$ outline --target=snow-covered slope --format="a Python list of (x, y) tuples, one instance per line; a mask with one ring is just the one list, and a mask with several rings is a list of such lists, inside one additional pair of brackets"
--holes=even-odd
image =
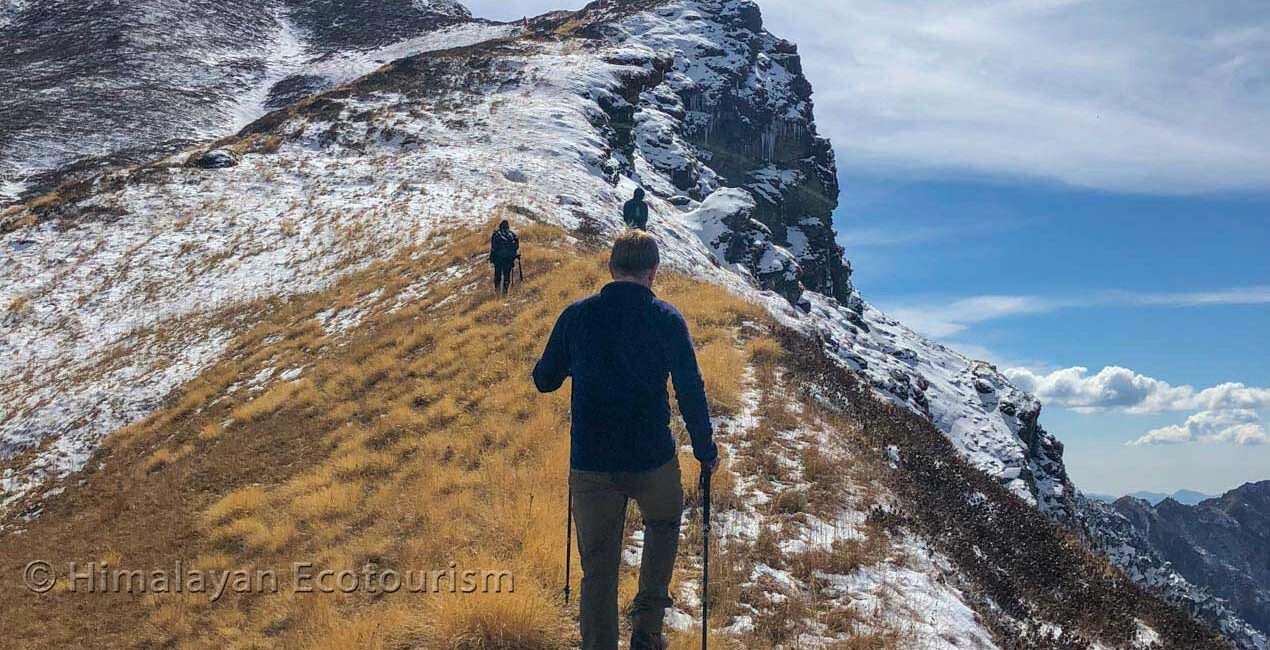
[[(276, 111), (215, 145), (202, 144), (147, 165), (111, 171), (6, 213), (0, 226), (0, 298), (5, 328), (0, 344), (0, 454), (4, 459), (0, 501), (9, 504), (38, 493), (43, 479), (79, 471), (106, 434), (153, 411), (165, 396), (221, 354), (251, 300), (315, 290), (406, 245), (433, 242), (450, 226), (483, 224), (496, 214), (548, 222), (591, 235), (617, 232), (622, 203), (637, 185), (649, 189), (653, 231), (662, 242), (666, 264), (764, 304), (783, 324), (818, 337), (827, 354), (868, 381), (879, 395), (936, 423), (970, 464), (1061, 522), (1076, 517), (1075, 492), (1061, 464), (1062, 445), (1037, 424), (1041, 406), (991, 367), (921, 337), (868, 304), (855, 290), (829, 221), (838, 196), (831, 147), (815, 133), (810, 88), (793, 45), (764, 31), (756, 5), (743, 0), (600, 1), (577, 13), (557, 13), (511, 28), (462, 21), (401, 42), (327, 52), (316, 58), (287, 58), (264, 84), (254, 77), (247, 104), (284, 103), (371, 71), (369, 76)], [(206, 170), (186, 163), (212, 147), (229, 152), (230, 167)]]
[[(268, 98), (281, 94), (297, 99), (305, 88), (321, 90), (374, 70), (377, 48), (399, 43), (392, 56), (484, 40), (505, 29), (473, 21), (466, 9), (452, 0), (366, 2), (362, 0), (242, 0), (179, 2), (155, 0), (122, 3), (111, 0), (46, 0), (6, 4), (0, 11), (0, 206), (25, 193), (45, 191), (57, 182), (113, 166), (147, 161), (198, 140), (226, 135), (262, 115)], [(295, 78), (315, 68), (311, 77)], [(400, 41), (423, 35), (423, 41)], [(425, 35), (440, 30), (430, 41)]]
[[(86, 200), (45, 210), (36, 224), (6, 233), (5, 303), (21, 303), (9, 316), (5, 380), (25, 407), (8, 413), (0, 430), (8, 453), (62, 438), (57, 471), (74, 471), (100, 436), (141, 413), (171, 385), (135, 368), (151, 364), (163, 353), (136, 338), (148, 329), (256, 297), (310, 290), (366, 260), (348, 252), (353, 244), (382, 252), (455, 221), (479, 222), (506, 206), (576, 229), (585, 217), (616, 230), (621, 203), (638, 182), (651, 190), (655, 230), (665, 240), (670, 264), (723, 281), (772, 305), (788, 322), (823, 333), (827, 347), (894, 399), (929, 414), (952, 434), (973, 463), (1006, 481), (1018, 495), (1045, 505), (1061, 503), (1066, 479), (1024, 440), (1039, 407), (989, 368), (922, 339), (859, 300), (839, 259), (828, 221), (837, 188), (809, 174), (833, 178), (832, 157), (813, 129), (810, 99), (793, 91), (792, 46), (754, 28), (753, 6), (743, 2), (683, 2), (636, 14), (626, 5), (594, 8), (588, 22), (607, 33), (584, 42), (524, 39), (494, 44), (470, 59), (465, 52), (403, 60), (353, 87), (264, 120), (246, 132), (269, 130), (284, 140), (274, 155), (247, 153), (238, 167), (211, 172), (182, 166), (184, 154), (152, 167), (105, 175)], [(711, 127), (720, 102), (737, 109), (729, 118), (771, 138), (760, 149), (737, 151)], [(129, 366), (95, 374), (76, 391), (48, 377), (70, 382), (118, 345), (130, 345)], [(816, 212), (777, 215), (810, 187), (826, 191)], [(747, 190), (725, 188), (726, 179), (708, 164), (723, 153), (730, 157), (729, 170)], [(389, 48), (382, 56), (435, 45), (429, 36)], [(327, 60), (341, 75), (359, 67), (346, 56)], [(60, 414), (95, 412), (96, 417), (69, 419)], [(481, 33), (503, 37), (502, 28), (482, 28)], [(157, 391), (122, 390), (155, 383)], [(205, 355), (192, 353), (191, 373)], [(628, 114), (633, 136), (621, 132)], [(203, 342), (214, 355), (215, 338)]]

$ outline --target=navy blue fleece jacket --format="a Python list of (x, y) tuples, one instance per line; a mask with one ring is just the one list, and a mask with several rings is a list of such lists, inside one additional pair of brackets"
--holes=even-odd
[(560, 316), (532, 376), (539, 392), (557, 391), (568, 376), (573, 378), (572, 394), (571, 467), (580, 471), (631, 472), (651, 470), (673, 459), (677, 450), (671, 431), (667, 377), (671, 379), (697, 460), (710, 461), (717, 457), (708, 405), (691, 338), (684, 318), (673, 306), (656, 298), (650, 289), (632, 282), (612, 282), (598, 294), (571, 304)]

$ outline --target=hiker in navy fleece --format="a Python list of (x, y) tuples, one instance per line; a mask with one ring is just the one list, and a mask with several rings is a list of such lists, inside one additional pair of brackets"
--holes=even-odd
[(692, 443), (694, 455), (707, 473), (714, 470), (718, 459), (704, 387), (685, 319), (673, 306), (656, 298), (651, 288), (660, 259), (655, 238), (644, 232), (630, 229), (618, 237), (609, 261), (613, 280), (600, 293), (570, 305), (559, 318), (533, 374), (538, 391), (551, 392), (560, 388), (566, 377), (573, 377), (570, 488), (573, 499), (583, 573), (580, 620), (584, 650), (611, 650), (618, 647), (617, 581), (627, 500), (635, 499), (645, 520), (645, 536), (639, 590), (632, 607), (632, 650), (665, 648), (662, 626), (665, 608), (672, 604), (668, 588), (677, 551), (683, 498), (675, 439), (671, 433), (667, 378), (671, 379)]

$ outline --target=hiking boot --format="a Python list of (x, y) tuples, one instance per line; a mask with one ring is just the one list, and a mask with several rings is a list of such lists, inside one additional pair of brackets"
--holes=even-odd
[(655, 633), (642, 631), (636, 631), (632, 633), (630, 644), (630, 650), (664, 650), (668, 647), (668, 643), (664, 635), (660, 632)]

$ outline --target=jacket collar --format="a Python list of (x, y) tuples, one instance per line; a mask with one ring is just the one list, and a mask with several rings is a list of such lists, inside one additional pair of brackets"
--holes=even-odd
[(640, 296), (655, 297), (654, 292), (650, 289), (639, 283), (627, 281), (613, 281), (602, 287), (601, 294), (607, 296)]

